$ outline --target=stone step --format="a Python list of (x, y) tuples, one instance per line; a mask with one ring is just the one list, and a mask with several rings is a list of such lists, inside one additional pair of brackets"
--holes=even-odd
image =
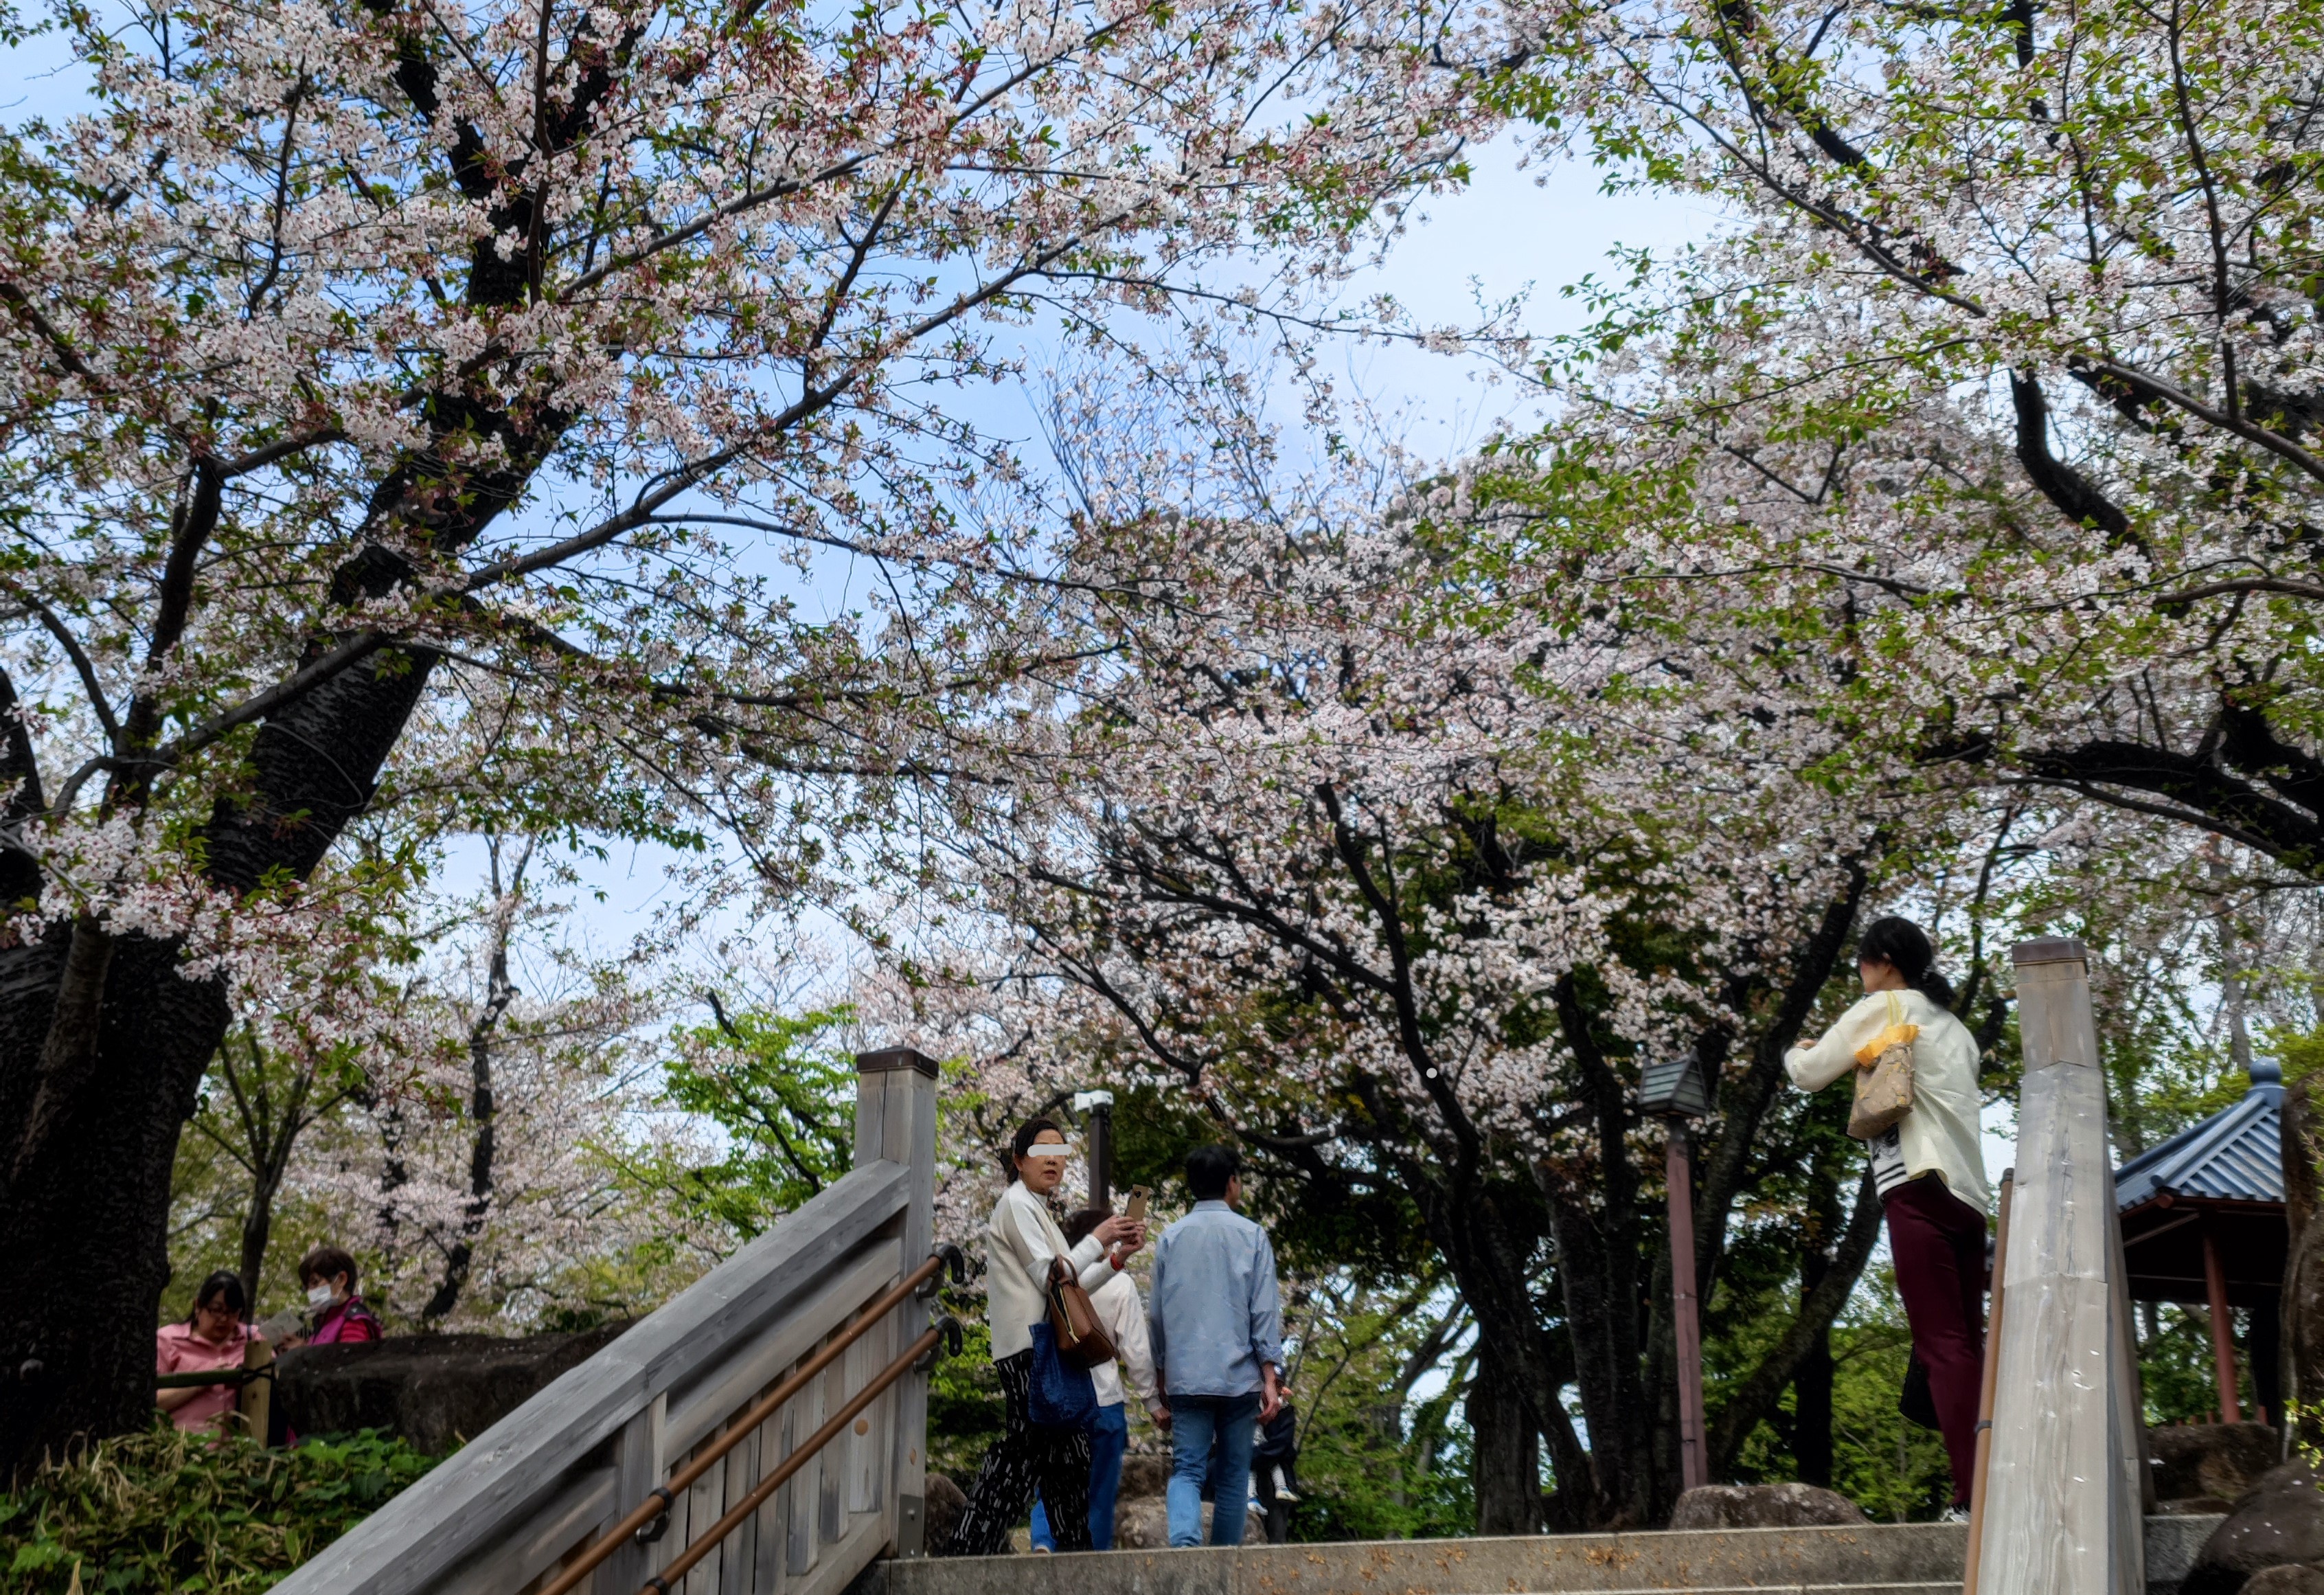
[[(876, 1564), (856, 1586), (860, 1595), (1538, 1595), (1752, 1592), (1756, 1595), (1957, 1595), (1968, 1535), (1964, 1526), (1921, 1524), (1349, 1543), (890, 1562)], [(2170, 1517), (2147, 1520), (2146, 1568), (2150, 1595), (2173, 1593), (2219, 1517)]]

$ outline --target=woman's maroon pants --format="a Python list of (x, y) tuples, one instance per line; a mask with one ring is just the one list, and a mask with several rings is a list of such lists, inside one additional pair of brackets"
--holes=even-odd
[(1904, 1305), (1915, 1353), (1925, 1368), (1954, 1483), (1953, 1504), (1967, 1506), (1973, 1472), (1976, 1427), (1980, 1394), (1984, 1335), (1985, 1216), (1952, 1194), (1938, 1176), (1929, 1173), (1892, 1189), (1883, 1201), (1897, 1286)]

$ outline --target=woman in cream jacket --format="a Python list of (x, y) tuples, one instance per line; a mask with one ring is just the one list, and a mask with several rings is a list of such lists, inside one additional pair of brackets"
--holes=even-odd
[(1898, 1123), (1867, 1144), (1915, 1354), (1925, 1368), (1954, 1482), (1953, 1513), (1966, 1513), (1982, 1369), (1987, 1191), (1979, 1139), (1979, 1048), (1950, 1009), (1951, 986), (1935, 968), (1933, 950), (1925, 934), (1909, 920), (1889, 916), (1869, 926), (1858, 947), (1859, 975), (1866, 993), (1821, 1039), (1805, 1039), (1785, 1056), (1786, 1069), (1794, 1085), (1812, 1092), (1855, 1076), (1863, 1050), (1892, 1023), (1914, 1024), (1914, 1107)]
[(1038, 1485), (1060, 1550), (1087, 1550), (1091, 1447), (1088, 1429), (1033, 1424), (1028, 1407), (1033, 1360), (1031, 1326), (1045, 1318), (1052, 1261), (1063, 1258), (1085, 1288), (1095, 1290), (1121, 1268), (1144, 1240), (1143, 1224), (1119, 1215), (1101, 1222), (1078, 1245), (1068, 1245), (1046, 1200), (1062, 1182), (1069, 1149), (1055, 1122), (1037, 1117), (1019, 1128), (1012, 1141), (1009, 1162), (1016, 1178), (997, 1203), (986, 1228), (988, 1315), (994, 1366), (1002, 1385), (1006, 1412), (1004, 1434), (987, 1450), (961, 1518), (942, 1554), (991, 1555), (1005, 1548), (1010, 1530), (1027, 1517)]

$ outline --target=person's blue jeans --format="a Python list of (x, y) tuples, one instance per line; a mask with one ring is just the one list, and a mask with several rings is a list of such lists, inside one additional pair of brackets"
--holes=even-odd
[(1173, 1468), (1166, 1496), (1169, 1543), (1174, 1548), (1202, 1544), (1202, 1493), (1215, 1444), (1218, 1454), (1210, 1543), (1214, 1545), (1240, 1545), (1250, 1492), (1251, 1459), (1260, 1395), (1255, 1392), (1238, 1397), (1171, 1396)]
[[(1112, 1548), (1117, 1503), (1128, 1435), (1126, 1405), (1100, 1406), (1090, 1426), (1091, 1462), (1089, 1494), (1089, 1530), (1093, 1550), (1105, 1551)], [(1044, 1504), (1037, 1499), (1031, 1514), (1031, 1544), (1037, 1550), (1055, 1551)]]

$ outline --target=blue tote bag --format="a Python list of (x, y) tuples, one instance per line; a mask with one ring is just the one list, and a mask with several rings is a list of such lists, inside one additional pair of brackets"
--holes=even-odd
[(1030, 1419), (1035, 1424), (1075, 1427), (1086, 1425), (1094, 1417), (1097, 1404), (1093, 1382), (1089, 1369), (1071, 1365), (1059, 1356), (1053, 1327), (1045, 1322), (1032, 1324), (1033, 1355), (1028, 1404)]

